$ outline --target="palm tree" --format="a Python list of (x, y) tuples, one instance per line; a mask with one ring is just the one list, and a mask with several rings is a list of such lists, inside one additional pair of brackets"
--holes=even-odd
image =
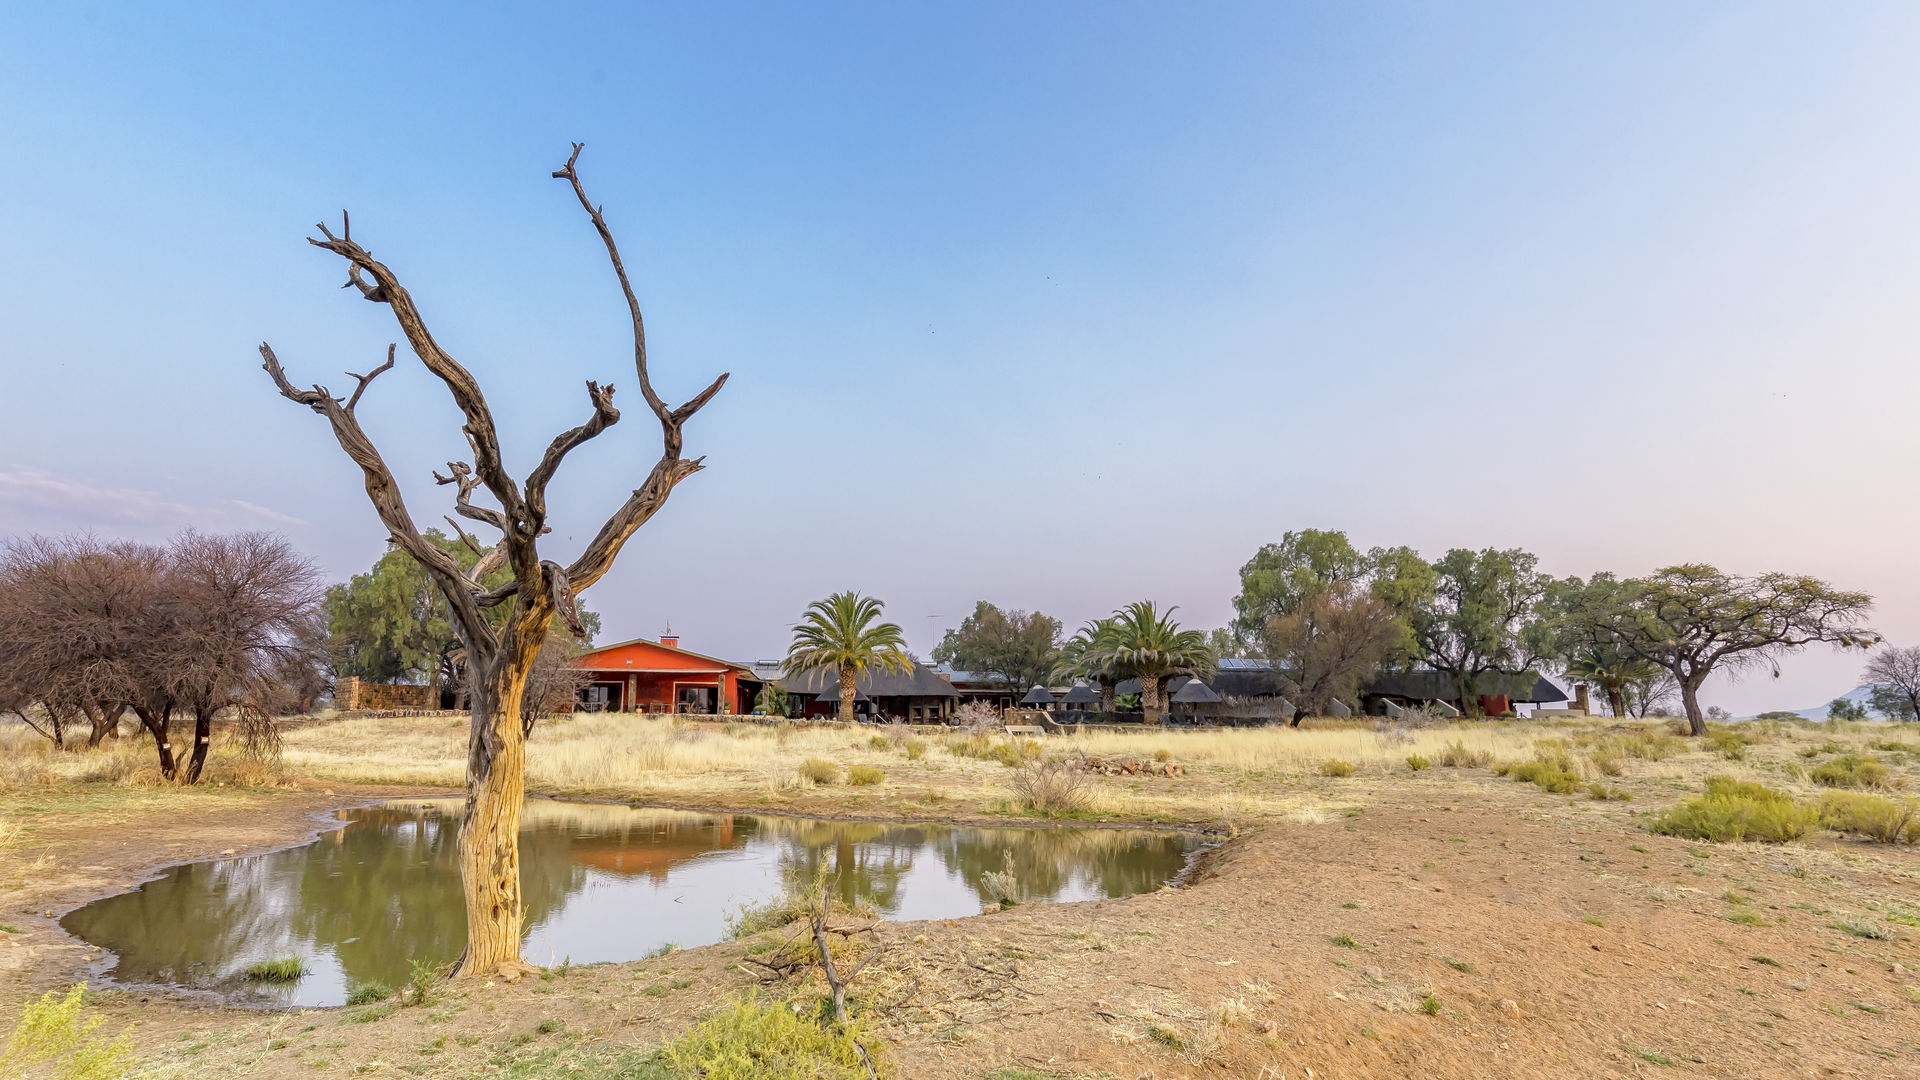
[(1614, 645), (1602, 643), (1588, 645), (1579, 649), (1567, 659), (1566, 673), (1569, 678), (1592, 683), (1601, 688), (1615, 717), (1627, 717), (1626, 690), (1633, 685), (1660, 675), (1660, 668)]
[(1112, 658), (1115, 668), (1140, 678), (1142, 686), (1142, 706), (1151, 716), (1160, 710), (1162, 684), (1170, 676), (1211, 674), (1216, 663), (1205, 634), (1196, 630), (1183, 630), (1170, 618), (1177, 607), (1160, 614), (1152, 601), (1137, 601), (1115, 612), (1105, 648)]
[(912, 661), (906, 651), (903, 630), (895, 623), (878, 621), (884, 604), (877, 600), (849, 590), (810, 604), (800, 623), (793, 627), (793, 637), (783, 668), (790, 678), (817, 668), (829, 668), (839, 673), (839, 720), (852, 723), (856, 681), (860, 674), (873, 668), (904, 673), (912, 671)]
[(1115, 685), (1127, 676), (1117, 668), (1112, 652), (1117, 636), (1117, 622), (1112, 618), (1088, 621), (1075, 634), (1062, 643), (1054, 672), (1056, 678), (1064, 680), (1083, 677), (1100, 688), (1102, 711), (1110, 712), (1113, 706)]

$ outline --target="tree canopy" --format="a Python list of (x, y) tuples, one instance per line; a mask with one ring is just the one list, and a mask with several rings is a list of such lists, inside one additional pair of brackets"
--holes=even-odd
[(1060, 621), (1040, 612), (1006, 611), (983, 599), (957, 629), (949, 629), (932, 652), (933, 660), (966, 671), (985, 674), (1009, 689), (1024, 689), (1048, 681), (1059, 659)]
[(1396, 558), (1396, 568), (1408, 578), (1387, 581), (1388, 592), (1403, 606), (1419, 660), (1431, 668), (1453, 678), (1464, 711), (1473, 712), (1478, 701), (1474, 691), (1484, 674), (1525, 669), (1534, 659), (1528, 631), (1547, 581), (1536, 569), (1537, 557), (1520, 549), (1486, 549), (1479, 551), (1452, 549), (1430, 566), (1430, 577)]
[(1353, 546), (1343, 531), (1308, 529), (1286, 532), (1278, 543), (1264, 544), (1239, 571), (1241, 591), (1233, 600), (1236, 613), (1234, 629), (1242, 641), (1255, 642), (1262, 640), (1268, 620), (1297, 612), (1320, 592), (1336, 584), (1361, 580), (1372, 570), (1370, 560)]
[(1581, 632), (1600, 635), (1669, 673), (1676, 682), (1693, 735), (1706, 734), (1706, 718), (1697, 698), (1700, 687), (1714, 671), (1735, 672), (1763, 667), (1777, 676), (1780, 656), (1818, 642), (1845, 648), (1867, 648), (1879, 639), (1864, 623), (1873, 599), (1865, 593), (1836, 590), (1817, 578), (1776, 573), (1747, 577), (1729, 574), (1705, 564), (1688, 564), (1661, 569), (1643, 579), (1589, 581), (1561, 617), (1586, 624)]

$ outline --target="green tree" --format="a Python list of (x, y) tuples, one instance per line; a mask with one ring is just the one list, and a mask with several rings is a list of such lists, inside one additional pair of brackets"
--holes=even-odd
[(1745, 578), (1700, 563), (1663, 568), (1644, 579), (1629, 579), (1586, 592), (1571, 617), (1583, 620), (1630, 652), (1662, 669), (1676, 681), (1692, 735), (1705, 735), (1707, 722), (1698, 700), (1698, 690), (1715, 670), (1736, 672), (1763, 666), (1778, 675), (1778, 657), (1819, 642), (1842, 648), (1868, 648), (1879, 640), (1863, 623), (1873, 601), (1869, 594), (1836, 590), (1816, 578), (1774, 573)]
[(1529, 625), (1547, 580), (1535, 570), (1536, 557), (1519, 549), (1489, 550), (1452, 549), (1431, 566), (1433, 586), (1422, 595), (1407, 588), (1399, 598), (1409, 606), (1408, 623), (1421, 662), (1452, 677), (1464, 712), (1477, 712), (1476, 688), (1485, 674), (1518, 670), (1531, 662)]
[(1662, 669), (1624, 647), (1610, 632), (1575, 615), (1589, 602), (1589, 595), (1603, 600), (1619, 587), (1611, 573), (1595, 573), (1590, 582), (1575, 576), (1548, 583), (1537, 611), (1539, 618), (1531, 627), (1536, 653), (1562, 663), (1568, 678), (1597, 686), (1605, 696), (1612, 716), (1628, 717), (1628, 696), (1636, 685), (1656, 678)]
[(1845, 697), (1838, 697), (1829, 703), (1827, 714), (1829, 720), (1857, 721), (1868, 719), (1867, 708), (1862, 704)]
[(853, 722), (856, 680), (861, 673), (874, 668), (905, 673), (912, 670), (912, 661), (906, 650), (904, 633), (897, 624), (879, 621), (884, 604), (877, 600), (849, 590), (810, 604), (800, 623), (793, 626), (793, 638), (783, 667), (790, 677), (821, 667), (837, 672), (840, 684), (839, 720)]
[(1102, 634), (1101, 649), (1110, 656), (1115, 670), (1142, 681), (1142, 704), (1151, 723), (1161, 708), (1163, 684), (1168, 677), (1179, 675), (1211, 676), (1216, 663), (1203, 632), (1183, 629), (1171, 617), (1177, 606), (1161, 614), (1152, 601), (1136, 601), (1114, 612), (1111, 628)]
[(1307, 529), (1285, 533), (1280, 542), (1265, 544), (1240, 570), (1241, 591), (1234, 599), (1236, 614), (1234, 629), (1242, 640), (1261, 641), (1269, 620), (1296, 612), (1318, 593), (1338, 583), (1359, 581), (1368, 575), (1371, 562), (1354, 547), (1342, 531)]
[(1060, 621), (1040, 612), (1006, 611), (983, 599), (957, 629), (948, 630), (932, 653), (933, 660), (964, 670), (988, 675), (1009, 689), (1020, 690), (1049, 681), (1059, 658)]

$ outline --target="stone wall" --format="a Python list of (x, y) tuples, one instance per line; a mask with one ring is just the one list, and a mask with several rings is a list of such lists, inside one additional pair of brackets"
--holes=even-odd
[(335, 690), (335, 707), (342, 711), (375, 710), (414, 710), (437, 709), (439, 705), (431, 686), (370, 683), (355, 677), (346, 677), (338, 680)]

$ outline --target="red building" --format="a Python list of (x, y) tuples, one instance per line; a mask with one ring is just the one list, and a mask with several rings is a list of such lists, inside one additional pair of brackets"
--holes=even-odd
[(583, 691), (580, 708), (592, 711), (713, 714), (720, 713), (743, 714), (750, 711), (762, 685), (749, 666), (681, 649), (677, 637), (664, 636), (658, 640), (636, 639), (590, 650), (575, 658), (573, 664), (590, 672), (591, 681)]

